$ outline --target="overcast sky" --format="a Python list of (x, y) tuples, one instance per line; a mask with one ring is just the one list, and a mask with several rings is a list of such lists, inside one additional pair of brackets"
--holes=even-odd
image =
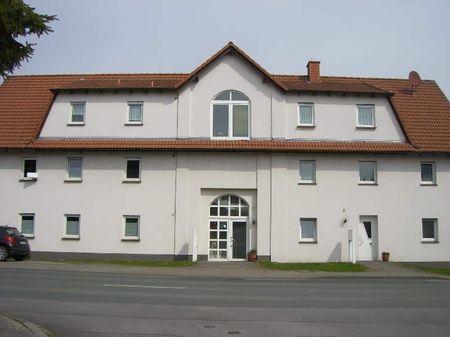
[(423, 79), (435, 79), (446, 94), (450, 98), (450, 0), (380, 0), (372, 1), (350, 0), (328, 1), (248, 0), (158, 1), (130, 0), (126, 1), (110, 0), (25, 0), (40, 13), (57, 14), (59, 21), (52, 23), (53, 33), (39, 39), (31, 38), (27, 40), (37, 43), (35, 54), (29, 62), (23, 64), (16, 74), (135, 72), (189, 72), (230, 40), (234, 42), (271, 73), (305, 74), (307, 60), (321, 60), (321, 74), (330, 75), (406, 78), (411, 70), (416, 70)]

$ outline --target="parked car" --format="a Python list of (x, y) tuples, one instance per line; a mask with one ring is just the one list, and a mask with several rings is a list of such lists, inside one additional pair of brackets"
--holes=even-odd
[(17, 261), (21, 261), (25, 259), (30, 257), (30, 247), (27, 239), (14, 227), (4, 226), (0, 226), (0, 261), (6, 261), (10, 257), (14, 258)]

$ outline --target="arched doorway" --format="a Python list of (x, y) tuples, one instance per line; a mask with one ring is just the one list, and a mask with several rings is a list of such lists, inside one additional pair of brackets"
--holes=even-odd
[(247, 251), (247, 239), (249, 212), (249, 204), (243, 198), (231, 194), (227, 194), (216, 198), (212, 201), (209, 207), (209, 246), (208, 259), (211, 261), (234, 261), (245, 260)]

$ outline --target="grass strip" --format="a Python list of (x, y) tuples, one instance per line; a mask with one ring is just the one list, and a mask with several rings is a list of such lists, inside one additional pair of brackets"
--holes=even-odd
[(118, 259), (114, 260), (108, 259), (43, 259), (40, 261), (55, 262), (67, 263), (76, 264), (83, 264), (94, 265), (98, 264), (109, 265), (127, 266), (136, 267), (190, 267), (196, 265), (196, 262), (186, 261), (158, 261), (136, 260), (122, 260)]
[(262, 266), (269, 269), (289, 271), (313, 271), (336, 272), (364, 272), (368, 268), (360, 264), (347, 263), (343, 262), (339, 263), (280, 263), (263, 261), (258, 263)]

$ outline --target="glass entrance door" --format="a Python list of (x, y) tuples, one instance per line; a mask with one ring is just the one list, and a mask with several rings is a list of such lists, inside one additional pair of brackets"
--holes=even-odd
[(240, 260), (245, 260), (247, 249), (247, 240), (246, 236), (247, 228), (247, 221), (238, 221), (226, 219), (209, 220), (209, 260), (227, 261)]

